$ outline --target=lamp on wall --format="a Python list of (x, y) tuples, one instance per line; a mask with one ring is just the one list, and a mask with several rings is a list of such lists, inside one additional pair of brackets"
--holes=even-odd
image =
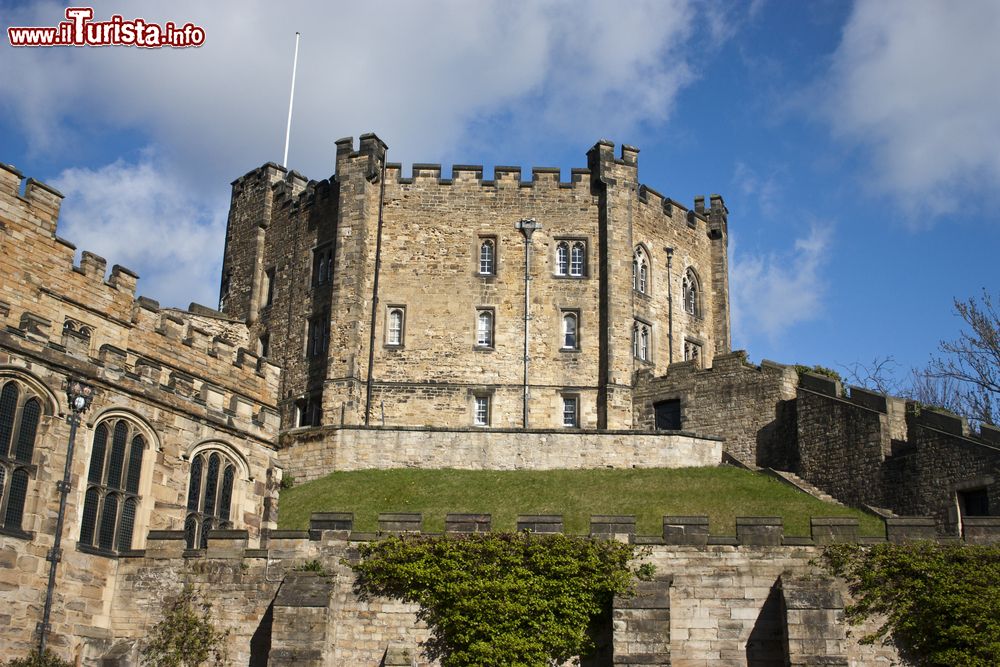
[(61, 543), (67, 499), (71, 486), (71, 472), (76, 432), (83, 413), (89, 408), (94, 396), (94, 388), (85, 382), (75, 378), (68, 378), (66, 385), (67, 404), (69, 408), (68, 420), (70, 428), (63, 479), (57, 486), (60, 492), (59, 508), (53, 545), (46, 558), (50, 563), (50, 568), (43, 617), (38, 627), (39, 639), (39, 655), (44, 658), (54, 591), (57, 566), (61, 558)]

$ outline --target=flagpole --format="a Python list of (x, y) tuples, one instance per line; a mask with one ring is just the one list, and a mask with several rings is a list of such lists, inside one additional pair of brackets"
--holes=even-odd
[(295, 81), (296, 75), (299, 46), (300, 33), (296, 32), (295, 50), (294, 54), (291, 87), (289, 107), (284, 150), (284, 155), (282, 165), (287, 168), (287, 164), (289, 145), (291, 123), (294, 98)]

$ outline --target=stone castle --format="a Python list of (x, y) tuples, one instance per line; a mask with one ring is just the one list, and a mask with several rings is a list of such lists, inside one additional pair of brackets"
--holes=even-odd
[[(234, 665), (424, 665), (418, 646), (427, 635), (409, 604), (357, 600), (341, 557), (377, 535), (356, 532), (350, 514), (318, 514), (308, 532), (277, 530), (278, 490), (286, 474), (304, 482), (335, 470), (404, 467), (511, 469), (704, 466), (730, 463), (767, 471), (799, 489), (883, 514), (889, 541), (957, 534), (975, 543), (1000, 540), (1000, 431), (986, 424), (976, 435), (958, 418), (807, 374), (767, 361), (755, 367), (730, 349), (726, 205), (717, 194), (688, 208), (638, 181), (638, 149), (599, 141), (565, 183), (558, 169), (535, 168), (527, 181), (515, 167), (497, 167), (491, 181), (478, 166), (456, 165), (445, 179), (439, 165), (415, 164), (411, 178), (386, 161), (386, 144), (372, 134), (337, 141), (336, 174), (318, 183), (269, 163), (234, 181), (218, 308), (173, 309), (136, 295), (137, 275), (86, 251), (75, 265), (76, 248), (58, 235), (59, 192), (0, 164), (0, 596), (0, 655), (25, 655), (40, 637), (50, 565), (58, 564), (47, 633), (53, 650), (84, 665), (136, 665), (137, 643), (157, 620), (162, 599), (191, 584), (214, 604)], [(783, 537), (780, 518), (739, 518), (736, 537), (710, 536), (704, 517), (665, 517), (662, 536), (635, 536), (634, 517), (594, 517), (590, 532), (648, 544), (661, 576), (644, 587), (644, 599), (617, 601), (596, 664), (887, 664), (898, 659), (891, 650), (860, 646), (843, 628), (843, 584), (819, 576), (813, 560), (823, 543), (857, 539), (856, 521), (814, 518), (812, 538)], [(94, 388), (77, 428), (65, 392), (70, 381)], [(489, 516), (453, 514), (445, 522), (449, 532), (490, 530)], [(421, 530), (420, 516), (385, 514), (379, 532)], [(563, 530), (560, 517), (522, 517), (519, 526), (540, 532)], [(313, 558), (326, 563), (332, 578), (294, 570)]]

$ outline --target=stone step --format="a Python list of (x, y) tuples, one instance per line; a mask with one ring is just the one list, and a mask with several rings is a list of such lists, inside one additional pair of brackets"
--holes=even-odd
[(772, 468), (767, 468), (762, 471), (789, 485), (822, 501), (844, 507), (846, 505), (809, 482), (791, 472), (776, 470)]

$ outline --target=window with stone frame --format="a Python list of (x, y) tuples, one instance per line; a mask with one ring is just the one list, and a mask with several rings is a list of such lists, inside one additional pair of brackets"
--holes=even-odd
[(563, 239), (556, 242), (555, 251), (555, 275), (561, 277), (581, 278), (587, 276), (587, 245), (585, 240)]
[(491, 417), (491, 397), (487, 394), (475, 394), (473, 402), (473, 424), (476, 426), (489, 426)]
[(556, 243), (555, 266), (555, 275), (560, 276), (564, 276), (568, 275), (569, 261), (569, 244), (565, 241), (560, 241)]
[(331, 283), (333, 278), (333, 248), (332, 244), (325, 244), (314, 249), (313, 254), (312, 277), (312, 286), (317, 287)]
[(315, 391), (301, 398), (295, 402), (295, 423), (297, 427), (312, 427), (321, 425), (322, 419), (322, 391)]
[(690, 266), (685, 272), (682, 281), (682, 299), (685, 312), (698, 317), (702, 317), (700, 282), (696, 273)]
[(642, 361), (651, 361), (651, 356), (650, 344), (651, 336), (651, 326), (644, 322), (638, 320), (634, 322), (632, 334), (633, 357)]
[(405, 319), (405, 308), (401, 306), (390, 306), (387, 310), (385, 341), (386, 347), (402, 347), (404, 341)]
[(206, 449), (194, 456), (191, 462), (184, 533), (187, 549), (206, 548), (209, 531), (219, 529), (230, 529), (234, 526), (231, 519), (234, 488), (237, 472), (237, 466), (229, 455), (218, 449)]
[(263, 293), (265, 294), (263, 307), (270, 307), (273, 303), (275, 287), (276, 267), (271, 267), (265, 270), (264, 275)]
[(32, 463), (35, 442), (42, 412), (42, 401), (27, 386), (11, 377), (0, 377), (0, 526), (5, 532), (18, 534), (22, 533), (23, 514), (30, 479), (34, 476), (35, 467)]
[(684, 340), (684, 361), (694, 361), (696, 366), (701, 367), (703, 362), (702, 351), (702, 345), (696, 341), (688, 340)]
[(637, 246), (634, 253), (632, 270), (633, 272), (633, 289), (639, 293), (649, 295), (650, 293), (650, 268), (651, 264), (646, 250), (641, 246)]
[(579, 418), (579, 396), (575, 394), (562, 394), (562, 426), (568, 428), (578, 428), (580, 423)]
[(497, 245), (495, 237), (481, 237), (479, 240), (479, 257), (478, 274), (482, 276), (495, 276), (497, 267), (496, 264), (496, 255)]
[(330, 330), (329, 313), (325, 310), (321, 315), (311, 318), (308, 325), (307, 346), (307, 357), (320, 357), (325, 355), (328, 349)]
[(123, 552), (132, 549), (133, 530), (141, 504), (140, 484), (147, 441), (134, 422), (124, 417), (115, 416), (103, 419), (95, 427), (78, 545), (106, 552)]
[(577, 311), (574, 310), (570, 311), (562, 311), (562, 333), (561, 350), (579, 350), (580, 341), (579, 340), (579, 315)]
[(494, 313), (492, 309), (481, 309), (477, 311), (476, 326), (476, 347), (481, 348), (494, 348)]

